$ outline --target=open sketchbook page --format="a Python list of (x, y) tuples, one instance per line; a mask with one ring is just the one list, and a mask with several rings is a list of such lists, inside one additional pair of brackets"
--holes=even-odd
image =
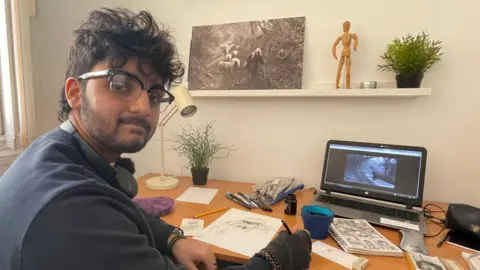
[(195, 239), (250, 257), (268, 245), (278, 230), (282, 225), (280, 219), (274, 218), (267, 216), (237, 209), (231, 209), (204, 229), (203, 234)]
[(382, 255), (403, 256), (403, 251), (396, 246), (381, 234), (365, 220), (361, 219), (349, 219), (335, 218), (330, 228), (331, 230), (332, 237), (334, 237), (338, 244), (348, 252), (353, 253), (358, 253), (376, 255)]

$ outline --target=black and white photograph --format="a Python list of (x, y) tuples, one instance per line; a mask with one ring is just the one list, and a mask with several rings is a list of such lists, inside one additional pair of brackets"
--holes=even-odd
[(395, 188), (396, 180), (397, 163), (399, 162), (394, 158), (373, 156), (357, 154), (347, 154), (346, 161), (346, 166), (344, 176), (344, 180), (347, 182), (356, 183), (379, 187), (393, 189)]
[(302, 83), (305, 25), (305, 17), (293, 17), (274, 19), (240, 22), (200, 26), (193, 26), (188, 71), (188, 90), (254, 90), (277, 89), (302, 89)]

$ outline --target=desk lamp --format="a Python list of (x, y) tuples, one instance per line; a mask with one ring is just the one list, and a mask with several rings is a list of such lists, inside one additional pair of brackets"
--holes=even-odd
[(146, 186), (151, 189), (162, 190), (166, 190), (175, 188), (179, 185), (179, 181), (177, 178), (164, 175), (164, 127), (171, 118), (176, 112), (180, 110), (180, 115), (185, 118), (192, 116), (197, 112), (197, 106), (193, 104), (193, 100), (187, 88), (183, 86), (178, 86), (170, 90), (174, 97), (174, 103), (170, 110), (168, 110), (164, 117), (160, 121), (158, 125), (160, 134), (161, 147), (160, 151), (161, 155), (160, 172), (160, 176), (147, 179)]

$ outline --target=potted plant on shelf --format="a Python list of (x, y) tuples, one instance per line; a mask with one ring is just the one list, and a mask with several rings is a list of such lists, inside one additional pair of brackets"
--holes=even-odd
[[(238, 148), (235, 149), (231, 146), (225, 146), (218, 143), (215, 138), (213, 130), (214, 122), (210, 122), (204, 125), (194, 129), (191, 125), (187, 128), (181, 127), (181, 132), (172, 132), (172, 137), (168, 139), (172, 144), (172, 149), (176, 151), (180, 156), (184, 156), (188, 158), (190, 168), (194, 185), (205, 185), (208, 178), (209, 168), (213, 160), (217, 158), (227, 158), (232, 150), (238, 150)], [(220, 151), (226, 151), (226, 155), (224, 157), (215, 155)]]
[(424, 31), (422, 33), (415, 36), (408, 34), (401, 38), (396, 38), (388, 45), (385, 53), (381, 57), (386, 63), (378, 66), (378, 71), (392, 71), (396, 73), (397, 88), (419, 88), (423, 79), (425, 72), (435, 64), (440, 61), (443, 54), (441, 51), (442, 47), (442, 41), (435, 40), (431, 40), (430, 35)]

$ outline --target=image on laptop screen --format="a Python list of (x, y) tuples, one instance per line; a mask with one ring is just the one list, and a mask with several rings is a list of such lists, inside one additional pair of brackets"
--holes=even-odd
[(395, 196), (413, 199), (419, 197), (419, 190), (422, 161), (422, 152), (418, 151), (408, 150), (390, 149), (347, 145), (331, 144), (328, 151), (326, 166), (325, 184), (365, 191), (370, 191)]

